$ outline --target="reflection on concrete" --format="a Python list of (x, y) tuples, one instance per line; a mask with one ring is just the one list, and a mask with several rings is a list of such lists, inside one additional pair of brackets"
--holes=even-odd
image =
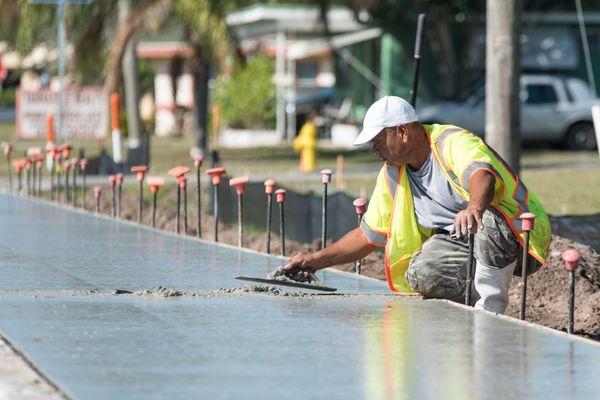
[(600, 395), (600, 384), (596, 378), (600, 372), (600, 348), (540, 329), (441, 303), (432, 309), (423, 310), (423, 306), (389, 300), (385, 302), (382, 319), (363, 317), (364, 331), (363, 397), (371, 399), (440, 399), (555, 398), (565, 399), (590, 398)]

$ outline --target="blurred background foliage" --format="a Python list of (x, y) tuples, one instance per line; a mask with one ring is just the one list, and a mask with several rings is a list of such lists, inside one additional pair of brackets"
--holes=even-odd
[(245, 66), (238, 63), (230, 74), (220, 74), (215, 81), (214, 100), (222, 111), (223, 120), (229, 127), (240, 129), (272, 129), (275, 125), (275, 86), (273, 82), (273, 76), (274, 70), (273, 61), (266, 56), (258, 53), (250, 59)]

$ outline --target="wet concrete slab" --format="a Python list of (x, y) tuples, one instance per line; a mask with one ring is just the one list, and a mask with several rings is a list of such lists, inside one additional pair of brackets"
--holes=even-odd
[[(284, 261), (280, 258), (213, 244), (150, 229), (130, 223), (125, 223), (88, 213), (76, 212), (40, 202), (12, 196), (0, 195), (0, 256), (0, 290), (83, 290), (98, 289), (104, 291), (118, 289), (134, 290), (155, 288), (159, 286), (187, 290), (212, 290), (224, 287), (238, 287), (244, 284), (232, 279), (235, 275), (249, 275), (264, 277)], [(385, 283), (370, 279), (359, 279), (334, 271), (325, 271), (319, 274), (323, 285), (332, 286), (345, 293), (389, 293)]]
[(41, 300), (29, 297), (0, 297), (0, 325), (8, 337), (16, 342), (38, 366), (75, 398), (87, 399), (234, 398), (321, 399), (344, 398), (390, 399), (417, 398), (421, 399), (596, 398), (600, 395), (600, 347), (553, 333), (436, 301), (415, 301), (379, 296), (296, 298), (251, 295), (202, 298), (157, 299), (132, 296), (88, 297), (61, 297)]
[[(384, 283), (330, 271), (322, 275), (323, 283), (338, 287), (342, 295), (294, 297), (214, 292), (217, 288), (243, 286), (231, 277), (240, 274), (264, 275), (275, 267), (281, 259), (189, 239), (33, 201), (0, 195), (0, 310), (0, 333), (31, 360), (41, 371), (73, 398), (89, 399), (288, 398), (448, 399), (485, 398), (600, 398), (600, 346), (582, 340), (439, 301), (422, 301), (383, 295), (387, 290)], [(110, 294), (114, 289), (151, 289), (159, 286), (202, 292), (199, 296), (166, 297)]]

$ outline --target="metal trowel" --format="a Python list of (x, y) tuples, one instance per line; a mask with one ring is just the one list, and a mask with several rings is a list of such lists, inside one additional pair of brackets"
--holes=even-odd
[(291, 287), (321, 291), (328, 292), (334, 292), (338, 290), (335, 288), (308, 283), (298, 282), (286, 280), (268, 278), (264, 278), (241, 276), (236, 276), (235, 279), (240, 280), (272, 285), (284, 286)]

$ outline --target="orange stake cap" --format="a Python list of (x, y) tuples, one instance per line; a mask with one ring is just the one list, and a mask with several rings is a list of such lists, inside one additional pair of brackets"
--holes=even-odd
[(117, 184), (121, 185), (123, 182), (123, 177), (124, 177), (122, 173), (117, 173), (116, 176), (116, 180)]
[(78, 160), (74, 158), (73, 157), (70, 161), (70, 164), (71, 168), (76, 168), (78, 164)]
[(87, 159), (82, 159), (79, 161), (79, 165), (81, 170), (85, 170), (87, 167), (88, 162)]
[(194, 166), (197, 168), (201, 167), (204, 157), (200, 155), (197, 155), (193, 157), (194, 162)]
[(366, 204), (367, 202), (365, 198), (358, 198), (353, 201), (353, 205), (355, 206), (356, 212), (359, 215), (363, 215), (365, 212), (366, 208)]
[(102, 187), (100, 186), (95, 186), (93, 190), (94, 192), (95, 197), (97, 198), (101, 195), (102, 191)]
[(148, 170), (148, 166), (144, 165), (140, 165), (136, 166), (132, 166), (130, 170), (136, 173), (136, 179), (139, 181), (143, 181), (145, 176), (145, 174)]
[(185, 188), (187, 184), (187, 180), (185, 176), (183, 175), (176, 178), (178, 184), (181, 189)]
[(168, 174), (177, 178), (182, 177), (186, 174), (191, 170), (191, 168), (186, 166), (176, 166), (178, 167), (171, 168), (168, 172)]
[(522, 220), (522, 230), (525, 231), (530, 231), (534, 229), (534, 223), (536, 216), (535, 214), (531, 213), (523, 213), (525, 214), (521, 214), (519, 218)]
[(70, 144), (66, 144), (66, 143), (57, 147), (57, 151), (61, 153), (64, 159), (69, 158), (70, 152), (72, 147)]
[(285, 201), (286, 191), (285, 189), (279, 189), (275, 192), (276, 194), (276, 201), (279, 203), (281, 203)]
[(11, 153), (13, 149), (11, 145), (9, 144), (4, 144), (3, 149), (5, 155), (7, 156)]
[(116, 182), (116, 179), (114, 175), (110, 175), (109, 178), (109, 183), (111, 187), (114, 187)]
[(330, 183), (331, 181), (331, 179), (332, 171), (328, 169), (325, 169), (321, 171), (322, 179), (322, 183)]
[(160, 187), (164, 186), (165, 182), (163, 178), (162, 177), (152, 176), (148, 176), (147, 181), (147, 183), (150, 187), (152, 193), (156, 193), (159, 189)]
[(25, 160), (23, 159), (16, 159), (12, 161), (12, 165), (17, 174), (21, 172), (21, 171), (25, 165)]
[(234, 187), (236, 188), (236, 192), (239, 196), (245, 192), (246, 186), (250, 179), (249, 176), (242, 176), (244, 177), (239, 177), (230, 179), (229, 183), (230, 187)]
[(70, 164), (71, 165), (69, 160), (64, 160), (63, 163), (63, 167), (66, 171), (67, 170), (70, 168)]
[(275, 180), (271, 179), (269, 179), (264, 182), (265, 188), (265, 193), (267, 194), (271, 194), (274, 192), (274, 188), (276, 184)]
[(206, 174), (212, 177), (212, 184), (215, 185), (219, 185), (221, 182), (221, 175), (225, 173), (225, 169), (221, 167), (217, 168), (215, 168), (209, 169), (205, 171)]
[(562, 257), (565, 262), (565, 269), (569, 271), (574, 271), (577, 269), (579, 260), (581, 258), (580, 254), (577, 250), (573, 249), (568, 249), (570, 250), (567, 250), (562, 253)]

